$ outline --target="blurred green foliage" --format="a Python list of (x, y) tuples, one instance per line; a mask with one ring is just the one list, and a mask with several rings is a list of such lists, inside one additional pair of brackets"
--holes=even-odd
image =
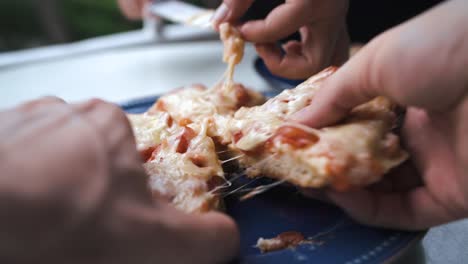
[[(121, 13), (117, 4), (117, 0), (0, 0), (0, 51), (6, 51), (64, 42), (69, 42), (109, 34), (141, 28), (141, 22), (133, 22), (126, 19)], [(202, 5), (202, 0), (188, 0), (197, 5)], [(55, 8), (48, 8), (51, 6)]]
[[(142, 23), (136, 22), (131, 22), (123, 17), (117, 5), (116, 0), (57, 0), (48, 2), (55, 3), (57, 16), (59, 23), (50, 23), (50, 13), (38, 7), (45, 2), (38, 0), (0, 0), (0, 51), (12, 50), (50, 44), (60, 42), (74, 41), (92, 37), (140, 28)], [(57, 34), (51, 33), (51, 28), (54, 28)]]
[(2, 50), (11, 49), (36, 45), (41, 42), (43, 33), (40, 25), (38, 22), (38, 18), (32, 1), (26, 0), (12, 1), (4, 0), (0, 2), (0, 51)]
[(63, 13), (68, 27), (73, 40), (82, 39), (102, 35), (131, 30), (141, 27), (141, 23), (130, 22), (123, 17), (116, 3), (116, 0), (61, 0)]

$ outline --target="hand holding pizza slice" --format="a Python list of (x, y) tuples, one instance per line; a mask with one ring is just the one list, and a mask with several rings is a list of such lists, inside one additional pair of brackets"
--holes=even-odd
[(265, 176), (287, 181), (302, 187), (321, 187), (330, 185), (339, 190), (348, 189), (352, 186), (359, 186), (368, 185), (377, 181), (388, 171), (402, 162), (407, 158), (407, 153), (400, 148), (398, 137), (391, 132), (396, 120), (396, 116), (393, 110), (394, 106), (387, 98), (379, 97), (357, 107), (340, 124), (320, 129), (312, 129), (291, 120), (292, 115), (310, 104), (314, 104), (314, 95), (320, 88), (325, 79), (335, 72), (336, 68), (329, 68), (312, 77), (294, 89), (286, 90), (277, 96), (269, 100), (264, 105), (248, 108), (242, 108), (236, 112), (229, 125), (233, 141), (230, 147), (235, 150), (244, 154), (239, 161), (240, 165), (245, 168), (249, 176)]

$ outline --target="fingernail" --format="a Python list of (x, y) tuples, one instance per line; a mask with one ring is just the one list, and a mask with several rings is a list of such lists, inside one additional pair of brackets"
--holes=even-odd
[(226, 4), (222, 3), (217, 9), (211, 18), (211, 22), (216, 25), (223, 21), (223, 20), (227, 15), (229, 10)]

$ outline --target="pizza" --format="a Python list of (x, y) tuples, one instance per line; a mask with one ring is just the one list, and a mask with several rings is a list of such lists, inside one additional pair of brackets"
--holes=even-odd
[(364, 186), (378, 181), (387, 171), (403, 162), (408, 156), (400, 146), (398, 137), (392, 131), (396, 118), (393, 104), (387, 98), (379, 97), (354, 109), (346, 119), (336, 125), (319, 129), (314, 129), (289, 120), (292, 115), (313, 102), (314, 95), (321, 87), (323, 82), (337, 70), (332, 67), (324, 70), (293, 89), (287, 90), (266, 101), (262, 95), (232, 80), (235, 65), (242, 60), (244, 43), (238, 31), (228, 24), (221, 24), (220, 29), (221, 38), (225, 46), (223, 59), (228, 65), (223, 81), (209, 88), (199, 84), (190, 85), (160, 97), (146, 113), (135, 115), (128, 115), (148, 177), (148, 184), (155, 196), (165, 198), (178, 208), (186, 212), (204, 212), (221, 208), (222, 201), (217, 190), (221, 189), (226, 181), (219, 149), (228, 149), (229, 158), (237, 160), (237, 166), (250, 177), (265, 176), (302, 187), (317, 187), (331, 186), (338, 190), (344, 190), (354, 186)]
[(129, 114), (128, 118), (133, 129), (138, 150), (144, 162), (143, 166), (149, 178), (148, 183), (153, 194), (157, 197), (161, 197), (169, 201), (177, 208), (186, 212), (204, 212), (218, 208), (222, 204), (215, 191), (224, 181), (224, 173), (217, 156), (213, 140), (206, 135), (207, 124), (201, 124), (196, 129), (194, 124), (185, 126), (181, 126), (174, 122), (167, 112), (153, 112), (141, 114)]
[(262, 105), (238, 110), (228, 125), (232, 139), (231, 148), (242, 155), (238, 164), (245, 169), (248, 176), (254, 177), (260, 175), (286, 181), (301, 187), (322, 187), (330, 185), (338, 190), (346, 190), (353, 186), (364, 186), (378, 181), (387, 171), (403, 162), (407, 158), (407, 154), (400, 146), (398, 136), (391, 132), (396, 120), (394, 106), (388, 99), (380, 97), (355, 108), (345, 120), (339, 124), (321, 129), (315, 129), (290, 121), (289, 118), (298, 111), (313, 102), (314, 95), (320, 88), (323, 81), (335, 72), (336, 68), (332, 67), (324, 70), (293, 89), (286, 90)]
[(151, 108), (144, 114), (128, 115), (136, 139), (137, 147), (144, 162), (144, 167), (149, 177), (148, 182), (151, 189), (155, 196), (164, 198), (171, 202), (175, 207), (187, 212), (203, 212), (218, 209), (222, 203), (217, 191), (225, 181), (220, 159), (217, 154), (217, 146), (227, 145), (230, 141), (227, 124), (237, 110), (241, 107), (248, 107), (261, 104), (266, 100), (262, 95), (237, 83), (233, 82), (232, 78), (235, 65), (241, 61), (245, 44), (236, 30), (228, 24), (222, 24), (221, 29), (221, 37), (225, 47), (224, 60), (228, 65), (223, 81), (210, 88), (197, 84), (191, 85), (172, 92), (159, 98)]
[(263, 95), (238, 83), (232, 81), (235, 65), (239, 63), (243, 57), (244, 43), (238, 31), (227, 23), (220, 24), (220, 34), (224, 44), (224, 50), (223, 59), (228, 65), (223, 81), (210, 88), (200, 84), (196, 84), (181, 88), (168, 94), (163, 96), (150, 108), (149, 113), (161, 111), (168, 112), (172, 118), (181, 125), (204, 122), (208, 119), (208, 135), (223, 145), (230, 143), (230, 135), (227, 130), (227, 122), (239, 108), (244, 107), (256, 106), (263, 103), (265, 99)]
[(149, 112), (163, 111), (169, 113), (174, 120), (181, 126), (194, 123), (207, 122), (208, 126), (207, 135), (214, 138), (218, 142), (225, 145), (231, 141), (227, 129), (227, 125), (228, 121), (240, 107), (248, 107), (260, 104), (264, 102), (264, 97), (260, 94), (252, 90), (246, 88), (240, 84), (234, 83), (231, 90), (226, 90), (222, 82), (209, 89), (201, 85), (192, 85), (181, 89), (161, 97), (151, 108)]

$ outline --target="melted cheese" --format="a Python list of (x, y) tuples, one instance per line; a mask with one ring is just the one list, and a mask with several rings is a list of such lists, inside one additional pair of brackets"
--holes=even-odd
[(294, 89), (285, 90), (275, 97), (269, 100), (264, 104), (259, 106), (248, 108), (242, 108), (236, 112), (229, 125), (231, 134), (242, 132), (243, 136), (235, 145), (236, 148), (245, 151), (250, 151), (262, 144), (274, 134), (277, 128), (281, 126), (290, 116), (306, 106), (310, 103), (314, 95), (319, 88), (323, 80), (334, 72), (335, 68), (330, 68), (312, 77)]
[(261, 104), (265, 101), (263, 95), (248, 89), (241, 85), (233, 82), (233, 76), (234, 66), (242, 60), (244, 49), (244, 42), (236, 29), (227, 23), (220, 24), (220, 36), (224, 46), (223, 61), (229, 65), (224, 77), (224, 82), (215, 85), (209, 89), (203, 86), (198, 85), (194, 85), (183, 88), (175, 92), (167, 94), (159, 99), (150, 111), (167, 111), (177, 122), (190, 123), (208, 123), (207, 135), (216, 139), (217, 143), (226, 144), (230, 143), (230, 135), (228, 127), (231, 118), (238, 109), (243, 106), (252, 106)]
[[(217, 157), (213, 140), (206, 135), (208, 124), (206, 123), (188, 125), (195, 129), (199, 132), (188, 142), (188, 147), (184, 153), (179, 153), (177, 150), (186, 128), (168, 122), (170, 116), (166, 113), (160, 112), (153, 112), (152, 114), (130, 115), (128, 116), (134, 132), (137, 144), (137, 148), (141, 151), (152, 147), (156, 149), (152, 156), (152, 159), (144, 164), (145, 169), (149, 176), (149, 184), (152, 190), (168, 199), (178, 208), (187, 212), (196, 212), (210, 210), (216, 205), (218, 199), (213, 195), (209, 189), (208, 182), (214, 177), (223, 177), (223, 171), (220, 162)], [(203, 158), (203, 162), (202, 166), (194, 162), (194, 158), (199, 158)]]
[(219, 27), (220, 33), (220, 37), (223, 43), (224, 47), (223, 61), (228, 64), (228, 68), (225, 74), (225, 80), (224, 87), (227, 91), (232, 90), (233, 81), (233, 77), (235, 66), (242, 60), (244, 53), (244, 49), (245, 45), (244, 41), (241, 36), (239, 31), (233, 27), (228, 23), (222, 23)]
[(168, 137), (172, 133), (169, 124), (168, 126), (170, 117), (169, 114), (162, 112), (158, 112), (152, 115), (144, 114), (131, 114), (127, 115), (134, 133), (138, 150), (141, 151), (157, 145), (161, 143), (161, 139)]
[[(260, 106), (240, 109), (229, 122), (230, 132), (237, 141), (232, 143), (231, 147), (246, 154), (239, 160), (242, 166), (248, 168), (247, 172), (252, 176), (261, 174), (288, 181), (304, 187), (320, 187), (333, 182), (338, 189), (344, 189), (348, 184), (355, 185), (363, 185), (375, 182), (387, 171), (407, 158), (407, 154), (398, 146), (398, 138), (390, 132), (395, 116), (391, 109), (392, 105), (387, 99), (379, 97), (354, 109), (349, 117), (342, 124), (321, 129), (313, 129), (297, 124), (287, 122), (292, 115), (312, 102), (314, 95), (325, 79), (334, 72), (334, 68), (326, 70), (311, 78), (294, 89), (286, 90)], [(318, 140), (304, 147), (298, 147), (291, 143), (297, 142), (298, 138), (293, 135), (292, 139), (281, 137), (277, 133), (285, 126), (295, 126), (305, 133), (313, 134)]]
[[(178, 122), (181, 120), (189, 120), (190, 122), (199, 124), (204, 123), (208, 123), (207, 135), (211, 137), (216, 137), (221, 143), (226, 144), (230, 141), (228, 125), (230, 119), (241, 105), (256, 105), (264, 101), (264, 97), (258, 93), (248, 90), (240, 84), (233, 84), (234, 92), (227, 91), (221, 84), (219, 84), (210, 89), (190, 86), (173, 93), (161, 97), (155, 105), (153, 109), (161, 102), (165, 110)], [(238, 96), (238, 92), (245, 93), (244, 98)]]

